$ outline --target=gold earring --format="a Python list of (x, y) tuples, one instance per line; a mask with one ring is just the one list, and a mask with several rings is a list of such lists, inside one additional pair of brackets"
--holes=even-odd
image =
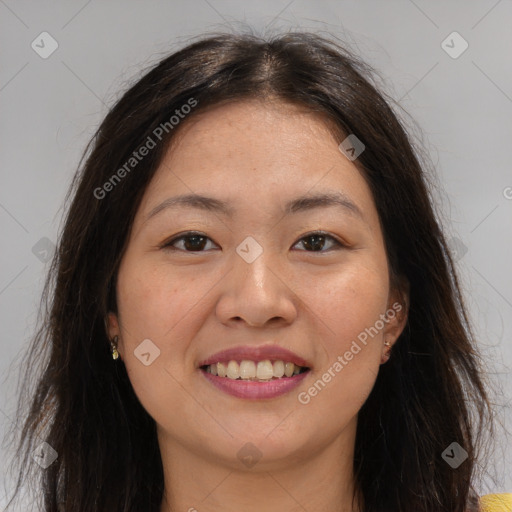
[(114, 360), (118, 359), (119, 355), (117, 348), (118, 340), (118, 336), (116, 335), (110, 342), (111, 346), (112, 354), (113, 361)]
[(390, 342), (386, 341), (385, 340), (384, 345), (389, 349), (384, 353), (382, 354), (381, 359), (381, 364), (382, 364), (386, 363), (389, 359), (391, 355), (392, 346)]

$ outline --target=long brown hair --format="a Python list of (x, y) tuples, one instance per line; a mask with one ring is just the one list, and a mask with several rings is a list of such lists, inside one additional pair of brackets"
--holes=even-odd
[[(163, 471), (154, 422), (136, 398), (122, 361), (112, 361), (105, 325), (106, 313), (116, 310), (115, 277), (139, 203), (175, 132), (170, 117), (192, 99), (196, 102), (188, 118), (212, 105), (249, 98), (274, 98), (323, 113), (338, 133), (353, 134), (366, 145), (357, 162), (370, 188), (379, 214), (392, 274), (407, 281), (410, 287), (408, 324), (394, 347), (390, 361), (381, 367), (375, 386), (359, 413), (354, 462), (355, 477), (364, 498), (364, 512), (463, 512), (468, 506), (479, 446), (491, 414), (478, 358), (450, 253), (434, 213), (424, 169), (404, 126), (372, 81), (372, 70), (338, 43), (309, 33), (292, 33), (265, 39), (251, 35), (219, 35), (206, 37), (161, 60), (122, 96), (105, 118), (88, 147), (73, 184), (64, 225), (45, 288), (44, 321), (33, 342), (25, 371), (25, 394), (30, 399), (26, 413), (21, 399), (18, 413), (23, 420), (17, 454), (20, 467), (18, 487), (33, 476), (41, 492), (44, 512), (77, 512), (94, 511), (123, 512), (158, 511), (162, 501)], [(59, 455), (44, 471), (31, 462), (31, 452), (44, 439)], [(466, 450), (468, 457), (455, 471), (441, 455), (455, 441)], [(148, 138), (159, 139), (149, 153), (124, 173), (119, 172)]]

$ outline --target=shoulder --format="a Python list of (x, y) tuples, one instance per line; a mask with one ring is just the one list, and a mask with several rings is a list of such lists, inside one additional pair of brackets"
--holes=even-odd
[(480, 498), (481, 512), (512, 512), (512, 493), (503, 493), (501, 494), (489, 494), (485, 495)]

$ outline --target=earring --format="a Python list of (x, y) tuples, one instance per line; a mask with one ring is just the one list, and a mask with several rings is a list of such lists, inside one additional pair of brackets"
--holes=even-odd
[(392, 348), (392, 344), (388, 341), (386, 340), (384, 343), (384, 344), (387, 348), (387, 350), (384, 356), (387, 359), (391, 357)]
[(118, 359), (119, 355), (117, 348), (118, 340), (118, 336), (116, 335), (110, 342), (111, 346), (112, 354), (113, 361), (114, 360)]

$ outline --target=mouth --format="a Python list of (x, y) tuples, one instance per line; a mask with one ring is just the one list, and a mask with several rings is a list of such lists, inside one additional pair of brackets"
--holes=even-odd
[(200, 370), (206, 373), (222, 379), (228, 379), (236, 381), (259, 382), (268, 382), (272, 381), (292, 378), (297, 375), (301, 375), (310, 371), (309, 367), (296, 364), (290, 361), (276, 360), (267, 359), (258, 361), (244, 359), (239, 361), (233, 359), (228, 361), (219, 361), (215, 363), (200, 366)]
[(253, 346), (237, 347), (219, 352), (200, 362), (197, 369), (215, 388), (235, 397), (254, 400), (275, 398), (290, 392), (309, 376), (312, 370), (311, 363), (288, 350), (276, 345), (267, 345), (258, 347)]

